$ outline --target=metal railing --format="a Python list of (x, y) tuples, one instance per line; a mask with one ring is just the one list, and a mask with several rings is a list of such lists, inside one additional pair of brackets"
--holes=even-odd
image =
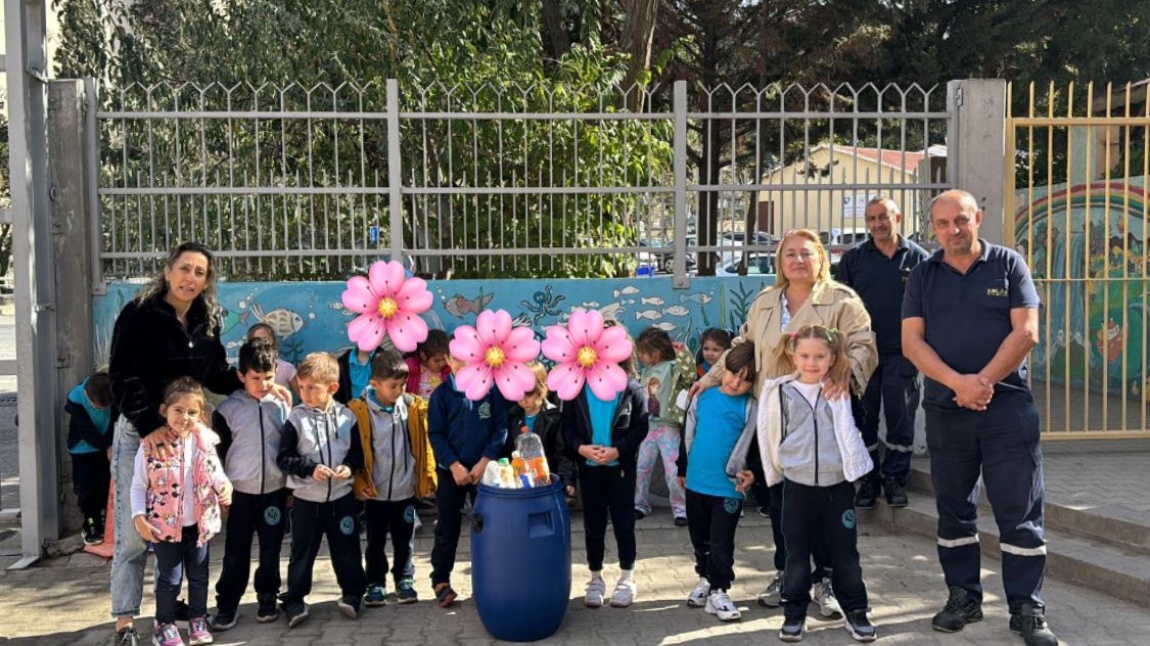
[(1006, 181), (1008, 236), (1027, 259), (1043, 302), (1040, 318), (1041, 344), (1031, 353), (1031, 381), (1050, 439), (1150, 439), (1148, 430), (1147, 305), (1150, 294), (1147, 248), (1148, 201), (1150, 108), (1145, 84), (1101, 87), (1070, 85), (1064, 88), (1028, 86), (1007, 123), (1007, 150), (1015, 152)]
[[(651, 255), (650, 242), (667, 244), (671, 261), (658, 263), (685, 278), (695, 254), (767, 249), (750, 233), (775, 233), (798, 226), (827, 230), (862, 227), (861, 204), (876, 193), (890, 194), (915, 216), (934, 192), (946, 188), (937, 162), (949, 119), (943, 88), (853, 86), (698, 88), (684, 82), (648, 88), (449, 86), (402, 88), (392, 80), (383, 85), (300, 86), (189, 84), (133, 85), (89, 97), (94, 142), (92, 156), (99, 237), (94, 243), (105, 279), (151, 275), (167, 250), (179, 240), (201, 239), (219, 251), (222, 273), (232, 279), (340, 278), (380, 257), (403, 257), (422, 272), (471, 276), (589, 276), (627, 273)], [(919, 218), (907, 217), (904, 234), (921, 232)]]

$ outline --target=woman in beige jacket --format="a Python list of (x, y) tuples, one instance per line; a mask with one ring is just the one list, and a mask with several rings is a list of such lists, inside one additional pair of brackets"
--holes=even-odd
[[(823, 389), (828, 397), (845, 396), (851, 392), (860, 397), (877, 363), (877, 352), (869, 315), (855, 291), (831, 280), (829, 257), (816, 232), (808, 229), (798, 229), (785, 233), (776, 254), (777, 284), (759, 293), (748, 310), (747, 319), (731, 347), (747, 341), (755, 344), (757, 375), (754, 392), (758, 397), (766, 380), (783, 376), (786, 371), (779, 363), (779, 349), (784, 337), (807, 325), (819, 324), (836, 330), (845, 335), (850, 368), (849, 383), (830, 383)], [(776, 577), (758, 598), (759, 605), (773, 608), (779, 605), (785, 553), (781, 528), (781, 487), (770, 487), (770, 512), (775, 543)], [(824, 568), (827, 564), (823, 546), (815, 544), (814, 595), (824, 618), (840, 618), (841, 612)], [(698, 381), (691, 394), (718, 384), (724, 369), (724, 360), (720, 359), (708, 374)]]

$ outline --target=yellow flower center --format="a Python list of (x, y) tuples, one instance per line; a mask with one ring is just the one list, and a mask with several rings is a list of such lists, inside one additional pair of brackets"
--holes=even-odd
[(594, 349), (589, 346), (584, 346), (579, 351), (577, 355), (577, 363), (584, 368), (591, 368), (595, 363), (597, 359), (597, 355)]
[(398, 305), (396, 301), (390, 297), (386, 297), (381, 299), (378, 306), (378, 311), (379, 315), (386, 319), (393, 317), (398, 311)]
[(492, 346), (485, 352), (485, 361), (488, 366), (492, 368), (498, 368), (504, 363), (505, 357), (505, 353), (501, 348)]

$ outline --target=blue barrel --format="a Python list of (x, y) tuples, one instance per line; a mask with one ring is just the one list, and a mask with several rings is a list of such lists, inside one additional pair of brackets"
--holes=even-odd
[(557, 631), (567, 610), (572, 581), (570, 518), (563, 492), (563, 484), (556, 478), (552, 485), (525, 489), (503, 489), (480, 484), (473, 509), (471, 533), (472, 569), (472, 590), (478, 614), (486, 630), (497, 639), (521, 642), (545, 639)]

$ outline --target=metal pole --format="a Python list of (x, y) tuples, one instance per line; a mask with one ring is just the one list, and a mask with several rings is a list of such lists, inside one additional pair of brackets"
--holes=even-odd
[(55, 428), (56, 407), (54, 286), (51, 270), (52, 246), (48, 207), (49, 197), (46, 124), (47, 91), (46, 8), (43, 0), (5, 0), (5, 7), (10, 127), (10, 156), (15, 282), (19, 429), (18, 434), (22, 544), (23, 558), (11, 568), (25, 568), (39, 560), (45, 542), (58, 538), (59, 520)]
[(403, 263), (402, 251), (403, 241), (402, 172), (399, 121), (399, 101), (398, 80), (388, 78), (386, 82), (387, 104), (388, 179), (390, 242), (390, 251), (391, 259)]
[(673, 280), (673, 288), (684, 289), (690, 287), (690, 280), (686, 268), (686, 245), (688, 224), (687, 203), (687, 167), (686, 163), (687, 153), (687, 81), (677, 80), (673, 86), (674, 132), (673, 146), (674, 206), (674, 229), (676, 233), (674, 241)]

